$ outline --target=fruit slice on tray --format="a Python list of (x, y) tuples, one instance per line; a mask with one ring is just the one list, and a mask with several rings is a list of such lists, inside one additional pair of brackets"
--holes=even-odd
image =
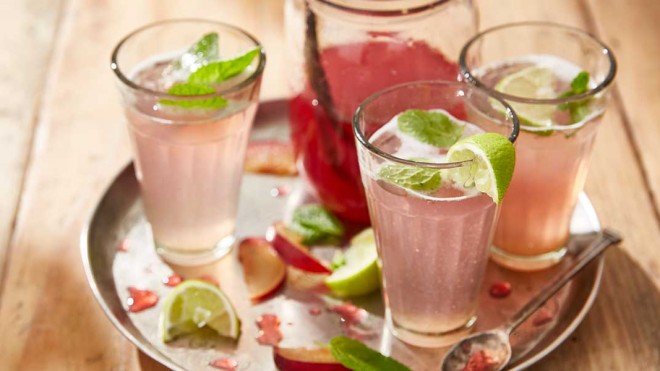
[(273, 348), (274, 363), (280, 371), (305, 371), (309, 370), (322, 371), (347, 371), (348, 369), (336, 360), (327, 348), (310, 349), (306, 348)]
[(265, 298), (277, 291), (284, 281), (286, 276), (286, 265), (268, 241), (262, 238), (247, 238), (240, 242), (238, 253), (238, 257), (243, 269), (243, 274), (251, 299), (257, 301)]
[(267, 238), (272, 244), (275, 249), (280, 256), (287, 264), (304, 271), (314, 273), (332, 273), (330, 269), (309, 253), (308, 248), (302, 244), (302, 238), (298, 235), (290, 230), (281, 222), (276, 222), (269, 230), (267, 234)]
[(161, 314), (159, 328), (162, 340), (167, 342), (181, 336), (191, 334), (205, 328), (212, 330), (222, 336), (237, 340), (240, 334), (240, 320), (231, 302), (221, 289), (207, 282), (198, 280), (187, 280), (174, 288), (165, 301)]
[(337, 295), (342, 297), (359, 296), (368, 294), (378, 289), (381, 281), (380, 272), (378, 265), (378, 258), (373, 229), (369, 228), (361, 232), (351, 239), (350, 246), (343, 255), (340, 266), (334, 270), (332, 274), (325, 280), (326, 285)]
[(260, 141), (253, 141), (248, 144), (245, 166), (245, 170), (249, 172), (267, 174), (292, 176), (297, 174), (297, 170), (295, 161), (295, 157), (292, 144), (273, 140), (262, 140)]

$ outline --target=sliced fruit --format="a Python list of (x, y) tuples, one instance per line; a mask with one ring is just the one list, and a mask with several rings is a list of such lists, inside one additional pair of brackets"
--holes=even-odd
[(249, 172), (265, 174), (284, 175), (292, 176), (297, 174), (297, 170), (293, 148), (291, 144), (283, 142), (271, 140), (263, 140), (261, 141), (253, 141), (248, 144), (245, 165), (245, 170)]
[[(506, 76), (496, 84), (495, 89), (500, 92), (513, 96), (534, 99), (551, 99), (556, 98), (558, 94), (555, 90), (557, 77), (553, 71), (547, 68), (536, 66), (531, 66)], [(529, 126), (542, 128), (551, 126), (553, 122), (552, 118), (557, 108), (551, 104), (532, 104), (516, 102), (509, 102), (523, 124)], [(503, 111), (503, 106), (495, 100), (491, 100), (491, 104), (499, 111)]]
[(326, 285), (336, 294), (343, 297), (358, 296), (367, 294), (376, 290), (380, 287), (381, 279), (379, 267), (377, 262), (378, 258), (373, 229), (369, 228), (363, 231), (352, 239), (351, 244), (344, 254), (345, 263), (334, 271), (325, 281)]
[(310, 349), (306, 348), (280, 348), (274, 347), (273, 352), (274, 360), (275, 364), (280, 371), (306, 371), (310, 370), (321, 371), (345, 371), (349, 370), (335, 359), (327, 348)]
[(228, 297), (216, 286), (200, 280), (187, 280), (174, 288), (165, 301), (161, 314), (159, 328), (162, 340), (166, 342), (180, 336), (193, 333), (205, 327), (213, 330), (222, 336), (238, 340), (240, 333), (240, 320)]
[(238, 253), (238, 258), (242, 265), (244, 278), (246, 282), (251, 300), (259, 300), (265, 298), (276, 291), (282, 284), (286, 276), (286, 265), (268, 241), (262, 238), (247, 238), (240, 242)]
[(301, 242), (301, 237), (291, 231), (281, 222), (276, 222), (269, 230), (267, 234), (267, 238), (272, 244), (275, 249), (280, 256), (287, 264), (304, 271), (316, 273), (331, 273), (331, 270), (310, 254), (307, 248)]
[(450, 148), (447, 157), (450, 162), (471, 161), (468, 165), (453, 169), (448, 172), (453, 181), (467, 187), (475, 186), (480, 191), (489, 195), (498, 205), (505, 195), (512, 177), (515, 164), (515, 150), (513, 144), (505, 137), (496, 133), (481, 133), (464, 139), (458, 142)]

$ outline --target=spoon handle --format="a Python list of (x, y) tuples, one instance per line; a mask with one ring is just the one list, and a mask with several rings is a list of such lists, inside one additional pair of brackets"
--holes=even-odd
[(573, 265), (567, 270), (559, 275), (554, 281), (539, 292), (539, 294), (530, 301), (521, 309), (508, 320), (504, 327), (509, 334), (529, 317), (570, 280), (579, 272), (591, 261), (602, 253), (605, 249), (614, 244), (618, 243), (622, 240), (619, 234), (612, 230), (605, 228), (601, 232), (584, 252), (577, 257)]

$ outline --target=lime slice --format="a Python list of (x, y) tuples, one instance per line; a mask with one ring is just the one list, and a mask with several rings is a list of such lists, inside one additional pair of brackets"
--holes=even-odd
[(450, 177), (453, 181), (466, 187), (474, 187), (478, 190), (489, 195), (495, 203), (499, 204), (505, 195), (512, 177), (515, 163), (515, 150), (512, 143), (505, 137), (496, 133), (481, 133), (461, 140), (450, 148), (447, 157), (450, 162), (454, 162), (471, 160), (470, 164), (458, 168), (452, 169), (448, 172)]
[(351, 244), (344, 254), (344, 261), (346, 262), (333, 272), (325, 281), (326, 285), (336, 294), (343, 297), (356, 296), (364, 295), (374, 291), (379, 288), (381, 279), (377, 261), (378, 258), (373, 229), (369, 228), (357, 235), (351, 240)]
[[(543, 67), (533, 66), (522, 69), (505, 77), (496, 84), (495, 90), (509, 95), (533, 99), (552, 99), (557, 97), (557, 93), (555, 89), (557, 77), (552, 70)], [(509, 102), (523, 124), (528, 126), (542, 128), (552, 126), (553, 122), (552, 118), (556, 110), (555, 105), (545, 104), (540, 105), (516, 102)], [(491, 105), (500, 112), (504, 112), (504, 106), (496, 100), (490, 99)]]
[(240, 334), (240, 321), (236, 312), (228, 298), (218, 287), (207, 282), (196, 280), (188, 280), (175, 287), (165, 301), (160, 318), (160, 328), (161, 338), (166, 342), (174, 339), (179, 336), (193, 333), (205, 327), (213, 330), (221, 336), (237, 339)]

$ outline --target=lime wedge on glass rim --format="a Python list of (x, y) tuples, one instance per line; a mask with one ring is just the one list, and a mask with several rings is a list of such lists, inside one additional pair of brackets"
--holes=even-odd
[[(496, 91), (509, 95), (523, 98), (536, 99), (553, 99), (557, 97), (557, 93), (555, 89), (557, 78), (553, 71), (547, 68), (536, 66), (531, 66), (518, 71), (504, 77), (495, 86)], [(509, 101), (508, 102), (518, 116), (522, 124), (530, 128), (550, 128), (553, 124), (553, 116), (556, 111), (556, 106), (551, 104), (533, 104)], [(496, 100), (491, 98), (489, 103), (499, 112), (504, 113), (504, 106)], [(550, 131), (538, 130), (531, 130), (540, 134), (550, 134)]]
[(364, 295), (372, 292), (379, 288), (381, 280), (378, 264), (378, 258), (373, 229), (369, 227), (351, 239), (350, 245), (344, 254), (344, 264), (335, 269), (331, 275), (325, 281), (326, 285), (336, 294), (343, 297), (356, 296)]
[(504, 197), (512, 177), (515, 163), (515, 150), (513, 145), (505, 136), (495, 133), (481, 133), (462, 139), (451, 147), (448, 152), (447, 157), (450, 162), (470, 161), (467, 165), (448, 170), (449, 177), (455, 182), (467, 188), (474, 187), (478, 190), (490, 196), (496, 204), (500, 203)]
[(205, 327), (210, 329), (222, 336), (234, 339), (238, 338), (240, 334), (240, 320), (228, 297), (216, 286), (207, 282), (198, 280), (187, 280), (174, 288), (165, 301), (161, 314), (159, 328), (162, 340), (166, 342), (174, 339), (180, 336), (194, 333)]

